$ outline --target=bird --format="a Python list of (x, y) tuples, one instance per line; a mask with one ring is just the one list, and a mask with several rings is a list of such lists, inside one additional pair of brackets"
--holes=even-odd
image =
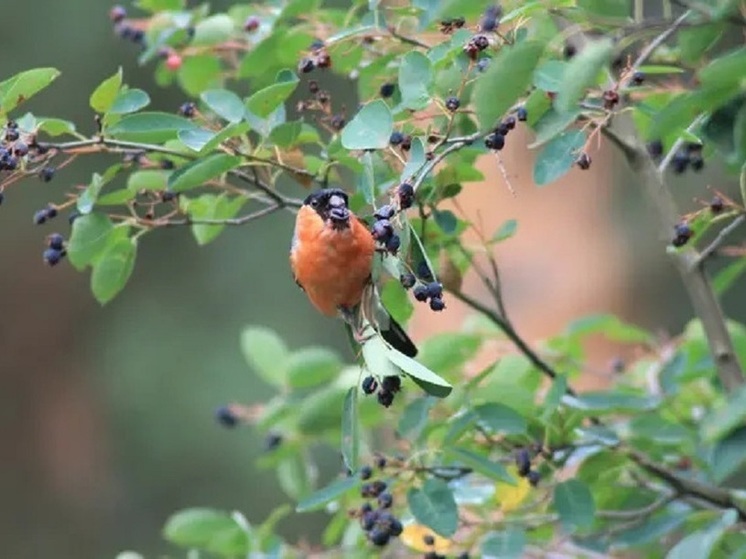
[(349, 199), (346, 192), (338, 188), (326, 188), (313, 192), (307, 196), (297, 214), (290, 252), (290, 265), (296, 282), (306, 294), (312, 305), (323, 315), (341, 317), (350, 325), (357, 340), (361, 340), (369, 322), (390, 346), (409, 357), (416, 356), (418, 349), (404, 330), (383, 307), (371, 276), (374, 255), (376, 251), (376, 242), (365, 223), (349, 209)]

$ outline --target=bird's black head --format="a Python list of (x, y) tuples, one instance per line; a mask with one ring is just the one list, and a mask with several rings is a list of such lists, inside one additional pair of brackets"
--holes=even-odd
[(330, 223), (334, 227), (340, 229), (348, 227), (351, 213), (348, 207), (348, 196), (343, 190), (334, 188), (320, 190), (311, 194), (303, 202), (316, 211), (323, 220)]

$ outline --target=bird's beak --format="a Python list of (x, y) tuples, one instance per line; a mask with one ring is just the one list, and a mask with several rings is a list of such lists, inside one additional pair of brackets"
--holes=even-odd
[(328, 215), (333, 224), (337, 226), (342, 226), (346, 225), (350, 217), (350, 212), (343, 197), (338, 195), (334, 195), (329, 198), (328, 205), (329, 210)]

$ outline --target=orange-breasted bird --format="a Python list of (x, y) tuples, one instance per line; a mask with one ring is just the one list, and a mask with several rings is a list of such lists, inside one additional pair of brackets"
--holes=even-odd
[(323, 314), (329, 316), (340, 316), (350, 324), (356, 334), (361, 334), (367, 322), (371, 322), (375, 328), (392, 347), (411, 357), (416, 356), (417, 348), (401, 327), (385, 310), (380, 302), (371, 278), (373, 258), (376, 251), (376, 242), (365, 224), (349, 210), (347, 194), (340, 189), (330, 188), (311, 193), (305, 200), (297, 215), (290, 254), (290, 261), (296, 283), (305, 291), (311, 303)]

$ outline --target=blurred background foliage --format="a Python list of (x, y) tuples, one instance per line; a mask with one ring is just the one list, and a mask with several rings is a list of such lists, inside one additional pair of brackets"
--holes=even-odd
[[(254, 461), (264, 442), (249, 430), (225, 431), (214, 422), (213, 409), (235, 399), (247, 403), (264, 400), (271, 390), (249, 371), (240, 353), (239, 332), (246, 323), (262, 324), (281, 332), (290, 348), (310, 344), (330, 345), (349, 355), (340, 324), (317, 316), (290, 278), (286, 257), (293, 216), (281, 212), (275, 219), (226, 231), (214, 244), (198, 249), (187, 229), (163, 230), (141, 245), (136, 271), (124, 293), (102, 310), (90, 295), (87, 280), (67, 265), (48, 270), (41, 261), (44, 232), (31, 224), (31, 214), (49, 200), (48, 192), (61, 184), (86, 183), (101, 161), (92, 156), (62, 170), (52, 183), (26, 181), (23, 194), (10, 191), (0, 212), (0, 443), (3, 453), (0, 468), (0, 546), (4, 557), (106, 557), (133, 546), (148, 557), (166, 550), (159, 531), (166, 517), (179, 508), (200, 505), (244, 511), (251, 522), (258, 522), (284, 500), (273, 471), (260, 471)], [(495, 223), (525, 212), (534, 216), (506, 250), (506, 296), (526, 337), (548, 334), (543, 324), (563, 322), (588, 310), (576, 282), (587, 275), (582, 254), (589, 238), (601, 239), (592, 266), (613, 270), (614, 295), (591, 302), (594, 311), (614, 310), (646, 325), (678, 331), (691, 313), (677, 278), (651, 242), (651, 218), (623, 166), (593, 172), (514, 199), (502, 191), (498, 172), (487, 162), (489, 180), (465, 196), (475, 205), (501, 208), (487, 218)], [(116, 39), (107, 20), (109, 3), (92, 0), (18, 2), (4, 12), (0, 79), (30, 67), (53, 66), (63, 71), (60, 80), (28, 104), (28, 110), (73, 120), (84, 133), (95, 128), (87, 97), (98, 83), (122, 65), (126, 83), (150, 92), (155, 110), (174, 111), (184, 99), (175, 87), (161, 90), (153, 82), (152, 67), (136, 67), (137, 46)], [(735, 184), (714, 167), (678, 179), (681, 205), (694, 207), (693, 196), (707, 199), (706, 184), (734, 193)], [(281, 532), (290, 537), (317, 540), (321, 522), (294, 515), (281, 524)], [(746, 314), (744, 289), (734, 288), (723, 302), (733, 319), (744, 322)], [(570, 286), (550, 310), (536, 295), (555, 279)], [(527, 178), (527, 155), (517, 140), (506, 161)], [(438, 330), (460, 324), (463, 314), (457, 305), (438, 319)], [(335, 101), (356, 107), (350, 88), (333, 88)], [(562, 253), (541, 250), (549, 236), (558, 236)], [(533, 292), (520, 286), (527, 272), (541, 278)], [(614, 348), (606, 348), (595, 356), (601, 364), (610, 358)], [(332, 472), (339, 464), (331, 450), (326, 464)], [(415, 335), (430, 329), (415, 319)], [(231, 2), (212, 2), (213, 10), (225, 9)], [(529, 180), (523, 180), (523, 190), (533, 188)]]

